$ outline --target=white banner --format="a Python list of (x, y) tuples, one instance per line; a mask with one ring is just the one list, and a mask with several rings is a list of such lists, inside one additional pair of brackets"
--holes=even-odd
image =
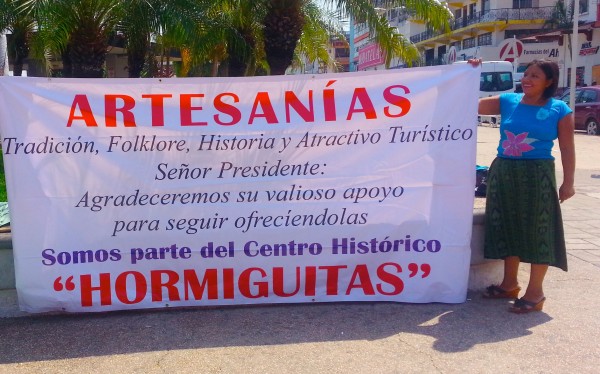
[(457, 302), (465, 301), (470, 257), (476, 142), (476, 110), (480, 71), (464, 63), (447, 66), (331, 75), (240, 78), (94, 79), (0, 78), (0, 125), (11, 217), (17, 288), (21, 309), (32, 312), (60, 310), (77, 312), (183, 306), (344, 301)]

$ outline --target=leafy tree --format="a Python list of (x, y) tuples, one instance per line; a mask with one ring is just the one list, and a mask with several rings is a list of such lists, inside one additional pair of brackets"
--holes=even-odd
[[(412, 14), (414, 18), (425, 20), (432, 29), (448, 29), (451, 15), (448, 9), (437, 0), (392, 0), (388, 1), (352, 0), (329, 0), (329, 4), (336, 7), (343, 15), (364, 21), (369, 28), (375, 40), (386, 53), (386, 63), (388, 67), (393, 57), (398, 57), (410, 63), (418, 56), (418, 52), (409, 40), (397, 32), (396, 28), (390, 26), (385, 17), (378, 14), (375, 4), (384, 8), (401, 7)], [(266, 57), (271, 70), (271, 74), (283, 74), (292, 61), (293, 55), (306, 19), (304, 11), (307, 1), (301, 0), (266, 0), (267, 13), (263, 21)]]
[(332, 40), (342, 41), (348, 46), (342, 27), (342, 22), (337, 11), (324, 9), (309, 1), (305, 6), (305, 22), (300, 39), (296, 47), (292, 64), (292, 69), (299, 70), (304, 70), (307, 61), (312, 64), (317, 61), (321, 66), (327, 66), (330, 71), (337, 71), (340, 67), (338, 62), (329, 53)]
[[(177, 47), (184, 47), (200, 37), (203, 29), (202, 25), (210, 21), (206, 16), (213, 2), (206, 0), (172, 0), (168, 1), (154, 0), (133, 0), (122, 2), (126, 16), (120, 22), (118, 28), (125, 35), (128, 57), (129, 77), (140, 77), (145, 66), (152, 65), (152, 41), (170, 41), (171, 45)], [(166, 51), (171, 52), (165, 47)]]
[[(572, 17), (569, 16), (569, 12), (563, 0), (558, 0), (554, 6), (551, 16), (548, 20), (545, 21), (543, 28), (556, 29), (568, 28), (572, 28)], [(573, 5), (571, 4), (571, 10)]]
[(31, 13), (23, 12), (21, 10), (24, 5), (24, 1), (6, 0), (0, 0), (0, 32), (7, 30), (11, 32), (10, 40), (7, 46), (8, 55), (13, 64), (13, 75), (18, 76), (22, 75), (24, 62), (28, 58), (30, 50), (30, 45), (35, 25), (35, 23)]
[(123, 15), (120, 0), (21, 0), (17, 13), (22, 16), (29, 15), (34, 19), (37, 29), (36, 34), (40, 42), (44, 44), (45, 52), (53, 52), (61, 55), (63, 62), (63, 75), (77, 77), (104, 77), (103, 69), (108, 47), (109, 36)]
[[(0, 26), (10, 27), (21, 57), (28, 52), (33, 28), (35, 27), (34, 49), (61, 55), (63, 64), (63, 76), (86, 77), (102, 77), (110, 37), (119, 34), (126, 40), (130, 78), (142, 76), (145, 67), (152, 74), (156, 54), (165, 56), (162, 60), (168, 64), (171, 48), (181, 49), (184, 60), (181, 72), (193, 75), (193, 66), (211, 65), (210, 74), (236, 76), (262, 74), (283, 74), (293, 62), (295, 53), (302, 50), (310, 57), (325, 62), (325, 35), (334, 30), (315, 13), (316, 3), (312, 0), (132, 0), (128, 1), (108, 0), (0, 0)], [(378, 13), (375, 5), (385, 7), (402, 7), (416, 18), (425, 19), (434, 30), (448, 28), (449, 11), (436, 0), (396, 0), (392, 1), (348, 0), (328, 0), (328, 5), (337, 8), (343, 16), (351, 16), (367, 24), (375, 40), (386, 53), (387, 65), (396, 56), (410, 63), (418, 54), (416, 48)], [(151, 47), (157, 42), (161, 44), (161, 54)], [(18, 26), (27, 31), (20, 34), (13, 30)], [(18, 23), (15, 14), (24, 22)]]

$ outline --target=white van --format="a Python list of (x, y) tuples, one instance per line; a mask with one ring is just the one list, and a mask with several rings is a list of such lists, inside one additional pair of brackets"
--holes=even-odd
[[(515, 86), (513, 78), (513, 66), (511, 62), (507, 61), (484, 61), (482, 64), (482, 69), (480, 77), (480, 88), (479, 97), (486, 97), (498, 95), (502, 93), (513, 92), (515, 91)], [(479, 123), (489, 123), (493, 126), (499, 126), (500, 122), (500, 115), (492, 115), (488, 116), (478, 116)]]
[(480, 97), (485, 97), (492, 96), (507, 92), (514, 92), (513, 71), (513, 66), (511, 62), (507, 61), (484, 61), (482, 64), (482, 69), (480, 77)]
[[(511, 62), (507, 61), (483, 61), (481, 68), (479, 97), (481, 98), (498, 95), (502, 93), (511, 92), (515, 92), (515, 84), (513, 78), (513, 66)], [(500, 124), (500, 115), (493, 115), (489, 116), (478, 116), (479, 123), (490, 123), (495, 126)], [(458, 63), (466, 63), (466, 61), (455, 62)]]

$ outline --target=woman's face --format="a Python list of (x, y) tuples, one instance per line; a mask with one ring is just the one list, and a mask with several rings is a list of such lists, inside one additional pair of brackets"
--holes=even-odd
[(526, 95), (542, 95), (545, 89), (552, 84), (552, 80), (547, 78), (544, 72), (541, 68), (536, 65), (531, 65), (524, 73), (524, 75), (521, 81), (522, 85), (523, 93)]

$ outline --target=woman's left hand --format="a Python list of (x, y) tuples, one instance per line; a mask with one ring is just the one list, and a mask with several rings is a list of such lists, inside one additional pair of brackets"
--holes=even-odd
[(471, 58), (473, 59), (468, 59), (467, 62), (474, 67), (477, 67), (482, 64), (482, 59), (478, 58)]
[(573, 185), (567, 185), (563, 184), (559, 189), (559, 199), (560, 203), (574, 196), (575, 192)]

